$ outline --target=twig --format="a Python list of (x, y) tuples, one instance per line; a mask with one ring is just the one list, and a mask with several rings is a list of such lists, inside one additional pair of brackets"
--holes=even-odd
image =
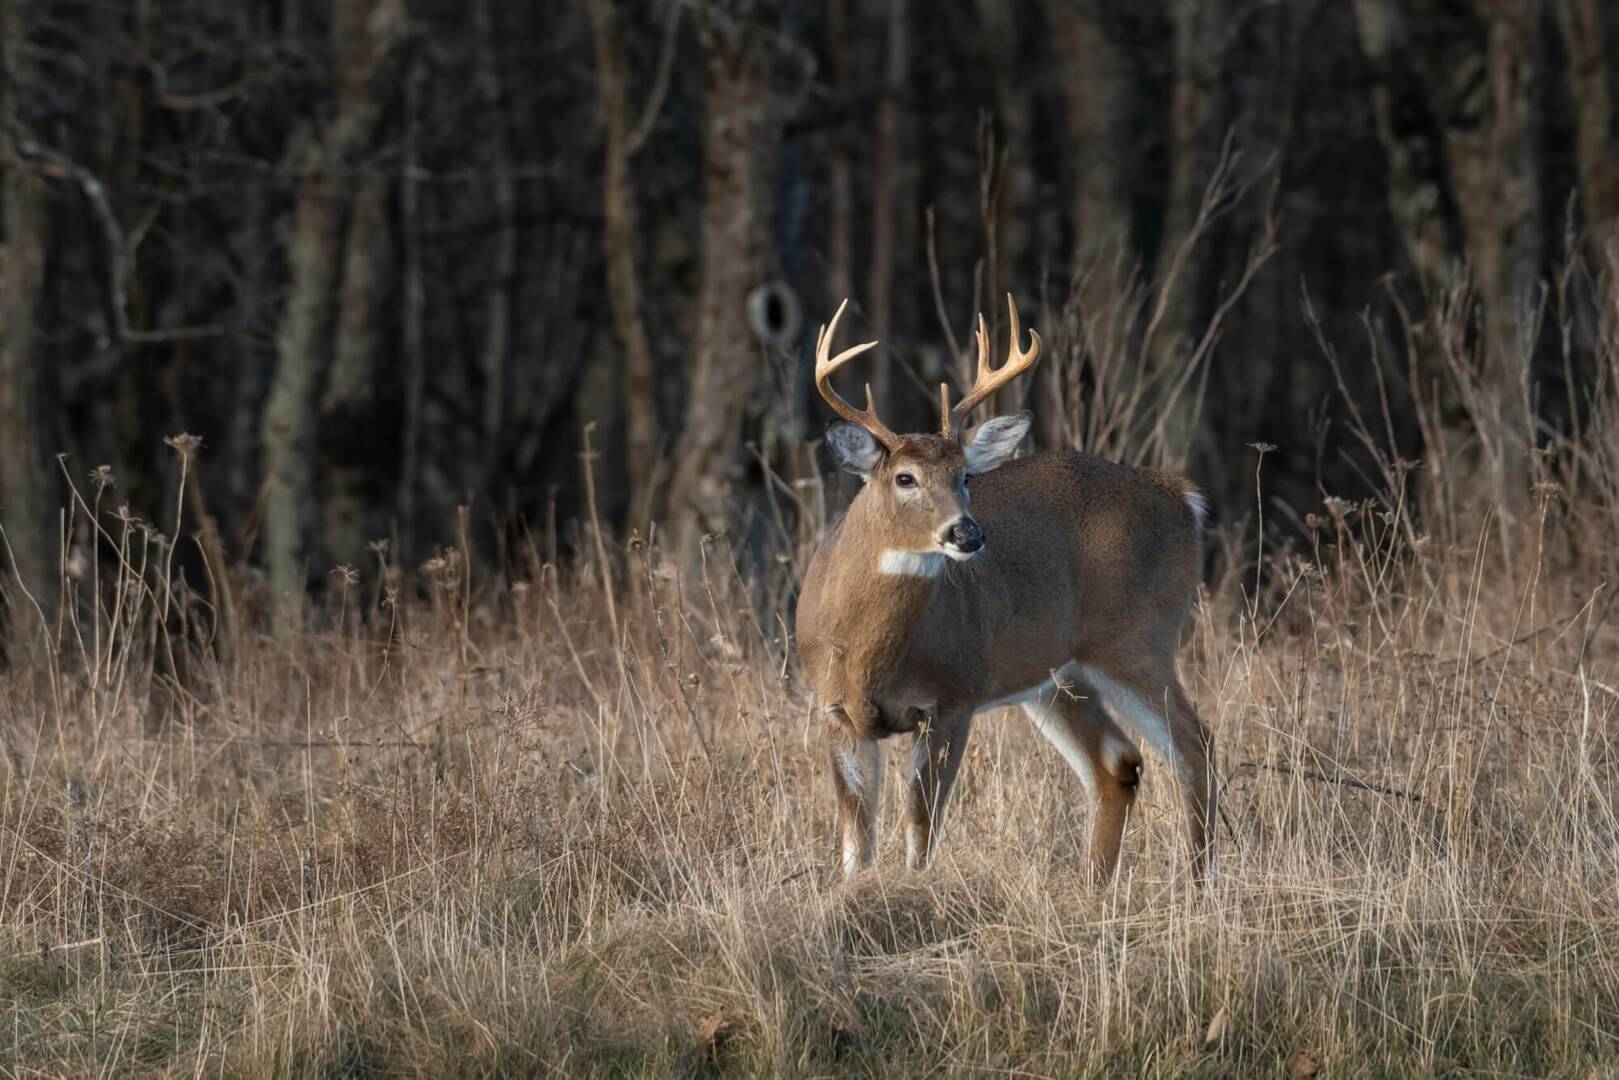
[(1246, 761), (1236, 766), (1236, 771), (1247, 770), (1264, 770), (1319, 782), (1336, 784), (1358, 790), (1406, 799), (1421, 803), (1428, 802), (1424, 796), (1393, 787), (1360, 780), (1353, 777), (1332, 776), (1316, 771), (1298, 770), (1286, 765), (1280, 765), (1261, 762)]
[(929, 206), (926, 211), (928, 261), (936, 312), (942, 330), (950, 350), (952, 374), (956, 364), (960, 362), (961, 349), (958, 340), (951, 327), (946, 312), (942, 289), (936, 246), (935, 214), (933, 206)]
[(680, 17), (684, 4), (678, 0), (670, 0), (668, 17), (656, 72), (639, 120), (627, 137), (625, 149), (627, 157), (635, 157), (649, 136), (659, 114), (669, 86), (673, 60), (676, 49)]
[(149, 215), (137, 228), (132, 240), (120, 224), (104, 186), (94, 174), (62, 154), (18, 134), (14, 140), (20, 155), (32, 161), (44, 175), (70, 179), (80, 187), (99, 221), (107, 249), (106, 277), (115, 339), (120, 346), (155, 344), (220, 336), (233, 329), (225, 324), (215, 323), (156, 330), (135, 330), (130, 327), (127, 306), (128, 281), (134, 269), (135, 251), (156, 215)]

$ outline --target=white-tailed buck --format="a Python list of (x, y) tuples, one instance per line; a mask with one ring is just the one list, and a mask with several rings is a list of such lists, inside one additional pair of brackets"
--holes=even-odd
[(1070, 451), (1012, 458), (1031, 421), (1026, 411), (990, 419), (969, 432), (959, 431), (972, 409), (1034, 364), (1041, 350), (1038, 334), (1023, 351), (1016, 307), (1009, 295), (1011, 342), (1006, 363), (992, 369), (988, 333), (979, 317), (977, 383), (953, 409), (942, 385), (943, 432), (900, 436), (880, 422), (868, 386), (866, 410), (856, 410), (831, 388), (831, 375), (874, 342), (829, 355), (843, 306), (818, 336), (816, 387), (841, 419), (827, 429), (827, 443), (839, 466), (860, 476), (865, 485), (815, 554), (803, 583), (795, 627), (804, 669), (828, 723), (845, 874), (872, 864), (882, 780), (880, 738), (913, 733), (905, 800), (908, 863), (925, 866), (938, 841), (942, 811), (961, 762), (975, 713), (1017, 703), (1078, 776), (1092, 805), (1091, 865), (1098, 881), (1111, 877), (1140, 774), (1138, 740), (1150, 744), (1175, 770), (1183, 795), (1195, 875), (1201, 877), (1212, 857), (1214, 760), (1210, 736), (1177, 678), (1175, 656), (1200, 578), (1200, 533), (1207, 506), (1187, 480)]

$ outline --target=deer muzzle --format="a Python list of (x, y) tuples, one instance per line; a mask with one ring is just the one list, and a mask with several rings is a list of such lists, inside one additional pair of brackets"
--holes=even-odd
[(942, 528), (938, 537), (939, 546), (954, 558), (963, 558), (972, 556), (984, 547), (985, 539), (981, 526), (971, 516), (963, 515)]

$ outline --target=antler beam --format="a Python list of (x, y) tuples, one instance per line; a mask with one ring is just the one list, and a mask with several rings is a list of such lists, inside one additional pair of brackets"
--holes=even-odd
[(979, 316), (976, 334), (978, 349), (978, 364), (975, 384), (969, 393), (951, 410), (944, 424), (944, 434), (950, 434), (950, 417), (963, 421), (975, 407), (1033, 366), (1041, 353), (1041, 339), (1037, 332), (1029, 330), (1031, 342), (1027, 351), (1021, 348), (1022, 331), (1013, 295), (1007, 293), (1010, 335), (1007, 359), (998, 370), (991, 368), (989, 335), (983, 316)]
[(898, 448), (901, 439), (878, 418), (870, 383), (866, 385), (867, 407), (864, 411), (855, 409), (832, 388), (829, 378), (849, 359), (874, 347), (879, 343), (873, 341), (853, 346), (834, 357), (830, 356), (830, 349), (840, 319), (848, 303), (846, 298), (828, 325), (822, 326), (817, 336), (815, 378), (817, 389), (830, 407), (843, 419), (866, 430), (891, 453)]

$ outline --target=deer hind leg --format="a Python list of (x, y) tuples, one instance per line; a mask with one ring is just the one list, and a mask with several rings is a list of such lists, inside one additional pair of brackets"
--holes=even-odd
[(853, 877), (857, 872), (872, 865), (875, 858), (875, 837), (882, 790), (882, 751), (877, 740), (841, 735), (834, 743), (831, 752), (832, 776), (838, 803), (838, 830), (841, 846), (841, 866), (845, 878)]
[(1082, 671), (1084, 678), (1100, 691), (1119, 722), (1169, 762), (1179, 782), (1183, 798), (1194, 879), (1201, 881), (1214, 870), (1215, 754), (1210, 733), (1183, 690), (1172, 668), (1151, 674), (1122, 671), (1107, 671), (1088, 665)]
[(1090, 866), (1093, 883), (1103, 886), (1113, 877), (1119, 859), (1124, 827), (1136, 796), (1142, 761), (1136, 746), (1101, 709), (1094, 688), (1083, 684), (1067, 689), (1045, 689), (1021, 706), (1036, 728), (1060, 754), (1081, 781), (1091, 806)]
[(937, 847), (945, 806), (960, 766), (970, 732), (972, 718), (970, 713), (947, 715), (941, 714), (922, 726), (915, 735), (907, 777), (906, 815), (907, 863), (911, 869), (920, 869), (926, 866)]

